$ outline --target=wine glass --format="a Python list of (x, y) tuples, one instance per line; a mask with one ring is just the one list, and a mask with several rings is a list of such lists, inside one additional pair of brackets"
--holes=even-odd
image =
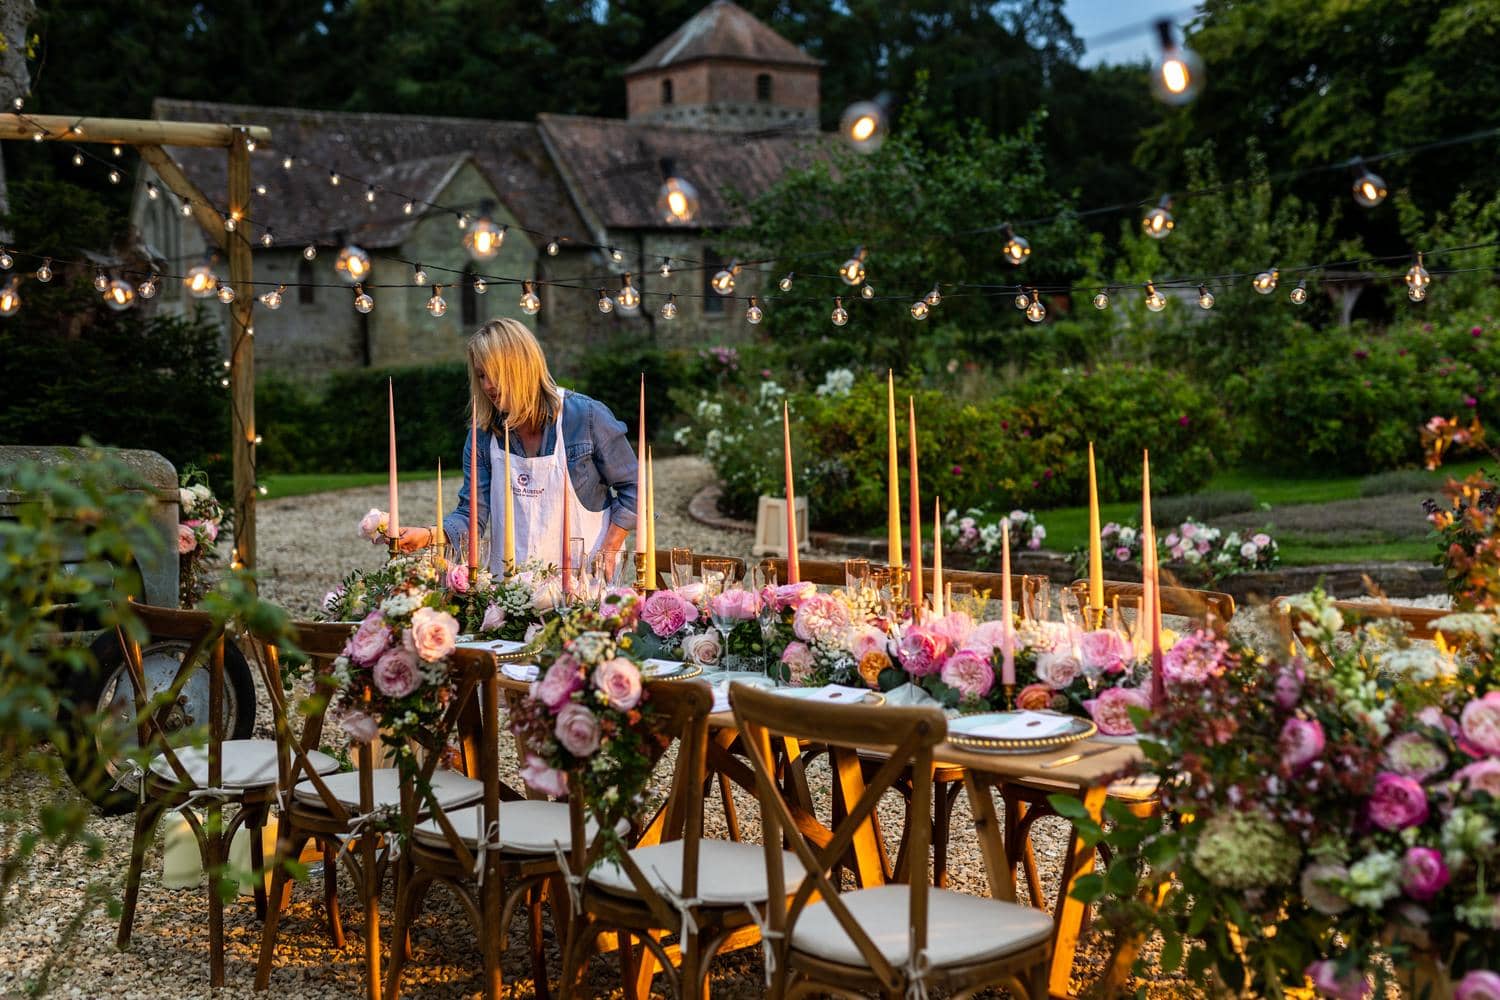
[(710, 596), (722, 592), (728, 585), (734, 581), (735, 574), (733, 561), (725, 559), (702, 558), (700, 568), (700, 577), (705, 586), (705, 595)]
[[(470, 561), (469, 552), (469, 538), (466, 528), (453, 537), (445, 552), (445, 558), (451, 563), (468, 565)], [(476, 539), (474, 563), (479, 567), (485, 567), (489, 565), (489, 551), (490, 547), (488, 535), (480, 534)]]
[(1051, 594), (1050, 581), (1044, 578), (1030, 580), (1023, 586), (1029, 597), (1029, 606), (1022, 606), (1022, 617), (1034, 621), (1041, 622), (1049, 620), (1051, 612)]
[(581, 537), (568, 537), (569, 566), (566, 573), (565, 592), (572, 595), (572, 603), (577, 603), (587, 598), (584, 586), (587, 574), (587, 558), (585, 554), (585, 540)]
[(716, 593), (708, 599), (709, 616), (712, 623), (721, 636), (721, 664), (725, 664), (729, 659), (729, 637), (739, 621), (731, 612), (732, 605), (738, 602), (732, 598), (743, 590), (740, 583), (726, 576), (716, 580)]
[(688, 547), (672, 547), (670, 555), (670, 570), (673, 589), (680, 589), (686, 586), (693, 580), (693, 550)]
[(846, 584), (846, 589), (852, 592), (857, 592), (868, 586), (871, 570), (869, 560), (864, 558), (852, 558), (844, 560), (844, 568)]

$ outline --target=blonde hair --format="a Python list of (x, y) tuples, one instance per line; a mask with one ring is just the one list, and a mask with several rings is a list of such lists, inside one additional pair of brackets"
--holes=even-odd
[[(502, 414), (511, 427), (538, 427), (555, 419), (561, 391), (550, 372), (545, 356), (534, 334), (522, 322), (509, 318), (488, 321), (470, 339), (467, 347), (470, 375), (472, 405), (482, 427), (498, 427)], [(497, 390), (498, 406), (484, 393), (480, 381), (481, 375), (487, 376)]]

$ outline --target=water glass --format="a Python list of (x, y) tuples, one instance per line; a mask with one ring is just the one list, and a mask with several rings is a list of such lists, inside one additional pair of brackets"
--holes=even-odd
[(1040, 622), (1049, 620), (1051, 612), (1051, 594), (1050, 581), (1044, 578), (1033, 578), (1022, 584), (1027, 600), (1023, 602), (1022, 615), (1029, 620)]
[(868, 586), (870, 577), (870, 564), (868, 559), (860, 558), (851, 558), (844, 561), (846, 588), (852, 592), (861, 590)]
[[(446, 548), (445, 557), (450, 563), (468, 565), (469, 561), (468, 544), (468, 531), (464, 530), (457, 534)], [(485, 534), (480, 534), (477, 540), (476, 551), (476, 561), (478, 566), (485, 567), (489, 565), (489, 539)]]
[(751, 583), (759, 591), (769, 588), (773, 589), (779, 584), (775, 564), (768, 561), (763, 561), (751, 565), (748, 570)]
[(734, 581), (734, 564), (732, 560), (704, 558), (701, 562), (700, 569), (700, 576), (705, 588), (705, 596), (710, 597), (722, 592)]
[(686, 586), (693, 580), (693, 552), (691, 548), (685, 547), (672, 547), (670, 555), (670, 571), (673, 589), (679, 589)]

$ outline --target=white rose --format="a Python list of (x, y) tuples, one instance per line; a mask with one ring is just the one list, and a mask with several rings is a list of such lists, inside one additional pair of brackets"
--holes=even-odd
[(206, 501), (212, 499), (212, 492), (208, 487), (202, 484), (196, 484), (191, 487), (192, 492), (199, 501)]
[(182, 514), (189, 514), (193, 512), (196, 502), (196, 496), (192, 490), (188, 488), (180, 488), (179, 493), (179, 501)]
[(1255, 560), (1258, 550), (1256, 545), (1252, 542), (1246, 542), (1240, 548), (1240, 555), (1247, 560)]
[(682, 655), (690, 661), (701, 666), (712, 666), (719, 662), (721, 650), (720, 636), (715, 632), (707, 632), (689, 636), (682, 641)]

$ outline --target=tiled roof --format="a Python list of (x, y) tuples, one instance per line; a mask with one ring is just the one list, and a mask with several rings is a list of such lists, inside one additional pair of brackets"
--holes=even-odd
[(821, 63), (730, 0), (714, 0), (628, 68), (625, 76), (660, 69), (673, 65), (708, 58), (737, 59), (771, 64), (817, 66)]

